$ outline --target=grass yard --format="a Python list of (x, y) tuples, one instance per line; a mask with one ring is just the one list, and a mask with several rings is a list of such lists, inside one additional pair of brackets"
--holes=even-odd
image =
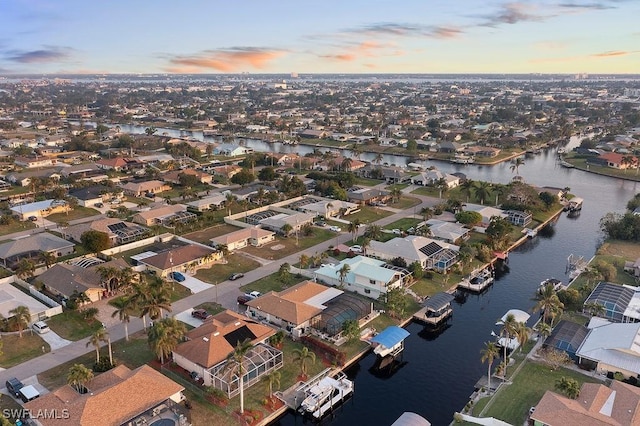
[[(422, 202), (420, 199), (413, 197), (405, 196), (401, 196), (397, 202), (389, 202), (387, 206), (403, 210), (405, 210), (418, 205)], [(419, 211), (414, 213), (419, 214)]]
[(408, 187), (410, 185), (407, 183), (402, 183), (404, 184), (395, 183), (397, 184), (392, 184), (385, 187), (385, 189), (390, 191), (395, 189), (399, 189), (402, 190)]
[(624, 258), (625, 260), (634, 261), (640, 257), (640, 246), (637, 242), (633, 242), (616, 240), (606, 240), (600, 247), (597, 252), (598, 255), (609, 256), (615, 256)]
[(299, 277), (297, 274), (291, 274), (292, 280), (290, 284), (286, 286), (279, 280), (277, 271), (276, 273), (271, 274), (244, 286), (240, 287), (240, 290), (246, 293), (253, 291), (258, 291), (264, 294), (270, 291), (274, 291), (277, 292), (306, 280), (306, 278), (302, 276)]
[(403, 218), (384, 226), (383, 228), (391, 230), (394, 229), (399, 229), (405, 231), (410, 228), (415, 226), (423, 220), (419, 219), (411, 218), (406, 217), (408, 218)]
[(47, 216), (46, 219), (56, 223), (63, 222), (69, 222), (75, 220), (93, 216), (102, 214), (100, 212), (94, 209), (80, 206), (77, 206), (72, 210), (66, 213), (58, 213)]
[[(257, 247), (249, 246), (242, 249), (243, 252), (265, 259), (272, 260), (276, 260), (290, 255), (314, 246), (335, 237), (336, 233), (325, 229), (313, 227), (313, 235), (305, 236), (299, 235), (297, 240), (294, 234), (286, 238), (277, 236), (275, 241), (263, 247)], [(285, 246), (275, 250), (273, 248), (278, 246)], [(296, 239), (298, 244), (296, 246)]]
[(225, 310), (225, 308), (221, 305), (217, 303), (213, 302), (204, 302), (194, 307), (194, 309), (205, 309), (209, 314), (214, 315), (215, 315)]
[[(3, 345), (0, 351), (0, 367), (5, 368), (9, 368), (39, 356), (50, 351), (50, 346), (36, 333), (34, 333), (30, 330), (25, 330), (20, 338), (18, 333), (14, 334), (4, 334), (1, 339)], [(44, 346), (44, 353), (42, 349)]]
[(448, 289), (443, 283), (442, 281), (437, 281), (432, 279), (422, 278), (417, 281), (409, 288), (413, 291), (420, 296), (432, 296), (437, 293), (444, 291)]
[(359, 212), (343, 217), (343, 219), (348, 220), (352, 222), (358, 219), (361, 223), (365, 224), (374, 222), (385, 217), (392, 215), (393, 213), (383, 209), (369, 206), (362, 206)]
[(220, 263), (213, 264), (210, 268), (204, 269), (198, 269), (195, 277), (203, 281), (214, 284), (227, 280), (230, 275), (237, 272), (241, 272), (244, 273), (259, 267), (259, 263), (240, 254), (232, 253), (227, 256), (227, 263), (224, 264)]
[(354, 180), (354, 185), (357, 186), (368, 186), (370, 187), (375, 186), (383, 182), (382, 180), (371, 179), (357, 176)]
[(594, 378), (571, 370), (561, 368), (555, 371), (543, 364), (527, 361), (516, 376), (512, 378), (513, 383), (502, 388), (500, 392), (496, 394), (483, 415), (487, 417), (494, 417), (515, 425), (522, 425), (526, 419), (530, 407), (536, 405), (547, 390), (554, 390), (555, 382), (563, 376), (577, 380), (581, 384), (585, 382), (600, 382)]
[(29, 221), (14, 221), (7, 225), (0, 225), (0, 235), (6, 235), (18, 232), (36, 228), (36, 226), (33, 222)]
[(241, 228), (226, 224), (220, 224), (201, 230), (182, 235), (186, 238), (206, 245), (210, 245), (210, 239), (216, 237), (240, 230)]
[[(112, 349), (115, 364), (123, 364), (132, 369), (134, 369), (153, 360), (155, 356), (149, 348), (147, 338), (143, 331), (130, 335), (130, 341), (121, 340), (112, 343)], [(91, 369), (96, 360), (95, 350), (91, 345), (89, 352), (73, 360), (55, 367), (38, 375), (39, 382), (49, 390), (53, 390), (66, 384), (66, 377), (70, 368), (75, 364), (82, 364)], [(108, 356), (108, 350), (106, 345), (102, 345), (100, 350), (101, 357)]]
[(24, 408), (15, 400), (11, 397), (4, 394), (0, 394), (0, 412), (9, 414), (13, 414), (13, 416), (4, 416), (10, 421), (7, 424), (13, 425), (16, 424), (17, 420), (21, 420), (17, 416), (18, 414), (23, 412)]
[[(412, 191), (411, 193), (425, 196), (434, 197), (438, 198), (440, 195), (440, 191), (438, 188), (434, 187), (419, 187)], [(444, 202), (447, 200), (443, 199), (442, 201)]]
[(64, 310), (64, 312), (49, 319), (47, 323), (52, 330), (65, 339), (75, 341), (82, 339), (90, 335), (102, 326), (100, 321), (96, 320), (91, 323), (87, 322), (82, 316), (79, 311), (71, 310)]

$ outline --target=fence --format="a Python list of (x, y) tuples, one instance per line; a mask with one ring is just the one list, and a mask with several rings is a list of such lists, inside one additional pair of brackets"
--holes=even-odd
[(52, 317), (63, 312), (62, 306), (56, 301), (39, 291), (32, 285), (14, 275), (0, 280), (0, 284), (9, 284), (14, 283), (28, 292), (30, 295), (44, 304), (48, 307), (46, 310), (36, 313), (32, 313), (32, 320), (39, 320), (45, 317)]
[(131, 250), (148, 245), (152, 244), (152, 243), (156, 242), (157, 236), (150, 237), (140, 240), (134, 242), (119, 246), (108, 249), (102, 251), (101, 254), (108, 256), (119, 253)]

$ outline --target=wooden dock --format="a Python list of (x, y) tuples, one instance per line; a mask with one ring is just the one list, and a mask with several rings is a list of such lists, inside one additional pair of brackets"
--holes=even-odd
[(307, 391), (325, 377), (329, 376), (332, 369), (328, 368), (305, 382), (300, 381), (282, 392), (275, 392), (275, 396), (279, 398), (287, 407), (297, 411), (306, 396)]

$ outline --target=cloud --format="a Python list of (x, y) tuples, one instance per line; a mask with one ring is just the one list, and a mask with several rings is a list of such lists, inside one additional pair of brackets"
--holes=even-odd
[(610, 4), (604, 3), (583, 3), (568, 2), (564, 3), (559, 3), (558, 6), (563, 9), (569, 9), (575, 11), (600, 10), (615, 9), (615, 7)]
[(483, 26), (494, 27), (503, 24), (515, 24), (519, 22), (524, 22), (531, 21), (538, 22), (543, 21), (549, 17), (537, 13), (536, 6), (518, 2), (509, 2), (501, 5), (499, 9), (494, 13), (490, 15), (483, 15), (484, 21)]
[(386, 43), (381, 43), (371, 40), (339, 46), (339, 50), (338, 53), (319, 54), (318, 56), (321, 58), (339, 61), (349, 62), (354, 61), (359, 58), (375, 58), (393, 56), (400, 56), (405, 55), (403, 51), (396, 48), (396, 44)]
[(176, 56), (169, 59), (170, 66), (167, 69), (171, 72), (200, 72), (204, 70), (214, 70), (224, 72), (232, 72), (249, 68), (262, 69), (266, 67), (269, 62), (283, 55), (285, 52), (281, 50), (251, 47), (234, 47), (226, 49), (208, 50), (204, 51), (199, 54), (191, 56)]
[(333, 60), (345, 62), (349, 62), (353, 61), (357, 59), (357, 56), (353, 54), (345, 53), (341, 53), (343, 54), (331, 54), (319, 55), (321, 58)]
[(15, 50), (6, 52), (5, 59), (11, 61), (24, 64), (47, 63), (61, 62), (69, 60), (71, 58), (73, 50), (69, 48), (50, 46), (44, 46), (43, 49), (28, 51), (17, 51)]
[(630, 54), (637, 53), (638, 52), (622, 51), (605, 51), (607, 52), (603, 52), (590, 55), (592, 57), (610, 57), (625, 56)]
[(546, 51), (551, 50), (563, 50), (567, 48), (568, 47), (568, 43), (559, 41), (543, 41), (535, 43), (533, 45), (536, 50), (542, 50)]
[(461, 35), (463, 31), (455, 27), (449, 26), (426, 26), (417, 24), (397, 23), (375, 23), (356, 28), (345, 30), (346, 33), (355, 34), (362, 34), (373, 37), (382, 36), (420, 37), (445, 38), (454, 38)]

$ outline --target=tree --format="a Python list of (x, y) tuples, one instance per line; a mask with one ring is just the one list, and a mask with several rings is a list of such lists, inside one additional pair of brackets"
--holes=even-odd
[(182, 322), (173, 317), (169, 317), (155, 321), (149, 330), (148, 337), (149, 346), (160, 360), (161, 364), (164, 364), (164, 360), (170, 356), (173, 351), (182, 340), (186, 332), (186, 327)]
[(250, 170), (246, 169), (242, 169), (241, 171), (235, 174), (230, 178), (231, 182), (240, 185), (244, 187), (244, 186), (254, 181), (255, 180), (255, 176), (254, 175)]
[(513, 226), (507, 219), (497, 216), (492, 217), (488, 226), (485, 232), (489, 237), (490, 242), (494, 249), (501, 249), (508, 241), (508, 234), (513, 230)]
[(390, 194), (392, 198), (392, 201), (395, 203), (399, 201), (402, 195), (402, 190), (398, 187), (393, 187), (395, 188), (391, 189)]
[(351, 171), (351, 169), (353, 161), (350, 157), (346, 157), (342, 160), (341, 165), (341, 169), (344, 171)]
[(357, 320), (353, 319), (349, 319), (342, 323), (342, 330), (343, 336), (345, 336), (349, 342), (351, 342), (359, 338), (360, 334), (360, 328)]
[(565, 307), (559, 299), (552, 283), (548, 283), (538, 291), (536, 298), (537, 302), (533, 309), (534, 312), (542, 311), (543, 315), (543, 323), (548, 323), (549, 315), (558, 310), (561, 310)]
[(605, 306), (600, 303), (596, 302), (590, 302), (584, 304), (584, 310), (590, 314), (590, 315), (595, 316), (602, 317), (606, 313), (606, 309)]
[(340, 289), (344, 289), (344, 283), (347, 276), (350, 271), (350, 267), (349, 265), (345, 263), (339, 270), (338, 272), (340, 283), (339, 287)]
[(110, 246), (109, 236), (105, 233), (100, 231), (94, 230), (90, 230), (83, 233), (80, 238), (82, 244), (89, 252), (97, 254), (99, 252), (106, 249)]
[(485, 201), (490, 195), (491, 191), (491, 183), (484, 181), (477, 181), (473, 187), (474, 195), (483, 205)]
[(99, 364), (100, 360), (100, 354), (99, 350), (100, 348), (100, 344), (108, 341), (108, 334), (107, 330), (103, 327), (102, 327), (93, 332), (89, 339), (86, 343), (86, 347), (93, 345), (96, 351), (96, 364)]
[(161, 317), (163, 311), (172, 312), (171, 305), (170, 296), (168, 288), (163, 285), (164, 284), (162, 280), (157, 278), (157, 281), (153, 283), (140, 286), (137, 286), (133, 296), (135, 303), (140, 310), (140, 316), (143, 317), (147, 315), (154, 321)]
[(55, 254), (51, 252), (42, 251), (40, 254), (40, 257), (45, 264), (46, 268), (49, 269), (53, 263), (55, 263), (56, 258), (57, 258)]
[(281, 264), (281, 265), (278, 272), (278, 277), (280, 280), (284, 285), (288, 285), (291, 281), (291, 266), (290, 264), (285, 262), (285, 263)]
[(28, 277), (33, 277), (35, 273), (35, 265), (30, 259), (24, 258), (18, 262), (15, 271), (15, 273), (18, 278), (24, 279)]
[(556, 390), (557, 390), (564, 394), (571, 399), (575, 399), (579, 396), (580, 392), (580, 385), (577, 380), (570, 378), (565, 377), (567, 376), (562, 376), (560, 379), (556, 380), (555, 386)]
[(519, 176), (519, 167), (525, 164), (524, 159), (520, 157), (514, 159), (511, 164), (510, 169), (513, 173), (515, 171), (517, 176)]
[(15, 308), (10, 310), (9, 313), (15, 325), (19, 332), (19, 337), (22, 338), (22, 333), (24, 329), (28, 327), (31, 320), (31, 314), (28, 307), (23, 305), (20, 305)]
[(238, 382), (240, 397), (240, 414), (244, 413), (244, 376), (246, 372), (244, 367), (245, 357), (249, 351), (253, 348), (250, 338), (246, 338), (243, 342), (237, 342), (237, 343), (234, 349), (227, 357), (224, 371), (229, 373), (237, 378)]
[(421, 263), (419, 261), (415, 261), (409, 265), (409, 270), (412, 274), (412, 275), (416, 280), (420, 280), (424, 275), (424, 270)]
[(129, 341), (128, 329), (128, 325), (130, 321), (131, 316), (135, 314), (134, 304), (132, 298), (127, 296), (122, 296), (124, 297), (117, 298), (110, 303), (116, 308), (112, 313), (111, 317), (113, 318), (117, 317), (124, 324), (125, 330), (125, 340)]
[(514, 338), (516, 336), (518, 328), (519, 327), (514, 315), (512, 314), (508, 314), (504, 321), (501, 321), (502, 328), (500, 334), (501, 337), (504, 338), (503, 351), (504, 349), (504, 362), (505, 364), (503, 372), (503, 377), (506, 377), (506, 366), (508, 365), (507, 350), (510, 339)]
[(548, 192), (544, 191), (539, 194), (539, 199), (543, 202), (547, 210), (557, 201), (556, 196)]
[(310, 361), (313, 365), (316, 360), (316, 354), (312, 351), (310, 351), (308, 347), (305, 346), (300, 349), (294, 349), (292, 353), (293, 353), (293, 361), (300, 363), (301, 373), (301, 377), (306, 378), (307, 376), (307, 362)]
[(423, 207), (420, 212), (420, 213), (422, 216), (424, 221), (427, 221), (433, 217), (433, 209), (432, 209), (428, 207)]
[(473, 180), (469, 179), (465, 179), (459, 187), (462, 194), (466, 195), (467, 199), (468, 203), (471, 196), (475, 189), (475, 183)]
[(304, 269), (309, 265), (310, 261), (310, 260), (309, 256), (303, 253), (299, 255), (299, 262), (300, 268)]
[(457, 221), (464, 225), (474, 226), (482, 222), (482, 216), (480, 213), (473, 211), (463, 211), (456, 213), (455, 217)]
[(360, 224), (359, 218), (355, 220), (348, 223), (347, 229), (352, 235), (352, 240), (355, 240)]
[(118, 287), (118, 280), (120, 275), (120, 271), (118, 268), (110, 266), (101, 266), (96, 267), (96, 271), (100, 276), (102, 282), (108, 293), (114, 290)]
[(516, 328), (516, 339), (518, 340), (520, 353), (522, 350), (523, 346), (527, 343), (530, 337), (531, 332), (531, 328), (527, 327), (525, 323), (521, 322), (519, 322)]
[(494, 361), (499, 355), (499, 349), (497, 345), (493, 342), (485, 342), (485, 348), (481, 352), (481, 362), (483, 363), (487, 362), (488, 366), (488, 389), (491, 390), (491, 368)]
[(408, 306), (408, 302), (405, 296), (404, 289), (400, 287), (395, 287), (395, 288), (387, 290), (386, 294), (384, 293), (381, 294), (379, 299), (385, 304), (386, 309), (392, 317), (399, 318), (403, 317)]
[(145, 129), (145, 133), (149, 136), (151, 136), (157, 132), (157, 130), (154, 126), (150, 126), (146, 128)]
[(280, 175), (276, 172), (274, 168), (269, 166), (270, 167), (265, 167), (258, 172), (258, 179), (261, 181), (266, 182), (270, 182), (276, 180), (279, 176)]
[(372, 224), (367, 227), (367, 228), (364, 234), (367, 237), (372, 240), (375, 240), (379, 239), (382, 235), (382, 228), (380, 225)]
[(85, 394), (88, 392), (86, 386), (94, 377), (94, 373), (88, 368), (81, 364), (74, 364), (69, 370), (67, 377), (67, 384), (74, 388), (77, 392), (81, 394)]
[(281, 374), (278, 370), (274, 370), (266, 376), (268, 395), (270, 399), (273, 398), (273, 388), (279, 389), (280, 387)]
[(382, 154), (378, 152), (372, 161), (378, 165), (380, 165), (382, 162), (384, 158)]
[(293, 230), (293, 226), (287, 223), (286, 223), (281, 227), (281, 231), (285, 237), (288, 237)]

